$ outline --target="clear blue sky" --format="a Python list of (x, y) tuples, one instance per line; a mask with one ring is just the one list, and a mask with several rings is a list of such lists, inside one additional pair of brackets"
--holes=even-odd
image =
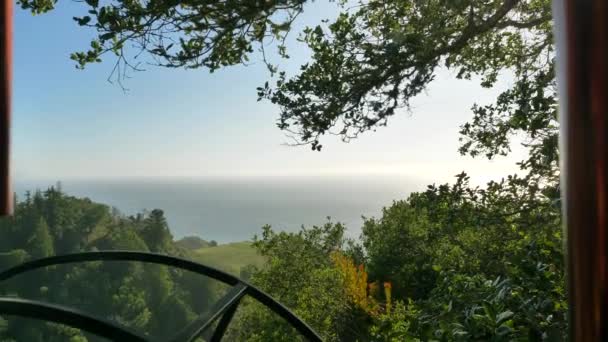
[[(70, 53), (87, 47), (92, 33), (77, 26), (71, 18), (83, 14), (83, 6), (72, 1), (60, 0), (56, 10), (51, 13), (35, 17), (20, 9), (16, 9), (15, 34), (14, 128), (13, 143), (14, 175), (17, 180), (132, 177), (171, 177), (352, 174), (396, 174), (429, 180), (446, 181), (461, 170), (467, 170), (481, 181), (505, 175), (515, 169), (512, 164), (522, 156), (490, 162), (458, 156), (458, 127), (471, 117), (470, 108), (473, 102), (489, 103), (497, 91), (482, 89), (473, 82), (457, 81), (448, 72), (442, 72), (426, 95), (415, 100), (413, 114), (402, 113), (390, 121), (388, 126), (348, 144), (330, 138), (324, 142), (324, 151), (316, 154), (307, 148), (287, 147), (282, 144), (288, 141), (275, 125), (279, 109), (268, 103), (258, 102), (255, 89), (269, 77), (264, 67), (255, 56), (253, 65), (233, 67), (211, 74), (204, 70), (173, 70), (151, 67), (127, 80), (128, 94), (106, 81), (113, 65), (111, 58), (84, 71), (76, 70), (68, 57)], [(322, 1), (310, 5), (299, 25), (315, 24), (319, 17), (332, 16), (334, 9)], [(292, 70), (308, 57), (306, 49), (293, 45), (290, 54), (295, 57), (282, 65)]]

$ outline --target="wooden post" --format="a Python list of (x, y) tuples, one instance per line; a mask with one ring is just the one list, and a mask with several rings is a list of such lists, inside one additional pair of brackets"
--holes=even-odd
[(608, 341), (608, 102), (608, 2), (601, 0), (554, 0), (554, 16), (557, 45), (558, 81), (560, 104), (561, 145), (560, 150), (562, 166), (562, 191), (567, 251), (567, 264), (570, 324), (570, 340), (579, 342)]
[(8, 215), (12, 214), (12, 196), (10, 176), (10, 146), (11, 106), (12, 52), (12, 15), (13, 0), (1, 0), (0, 11), (0, 52), (2, 55), (0, 62), (0, 215)]

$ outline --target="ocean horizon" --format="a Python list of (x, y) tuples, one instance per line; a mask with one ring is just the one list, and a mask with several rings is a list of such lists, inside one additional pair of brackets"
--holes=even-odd
[(320, 225), (327, 222), (329, 216), (332, 222), (341, 222), (347, 226), (347, 236), (356, 238), (360, 235), (363, 217), (380, 217), (383, 208), (391, 205), (394, 200), (406, 199), (411, 192), (424, 190), (427, 183), (397, 176), (358, 176), (321, 176), (301, 177), (297, 176), (265, 177), (165, 178), (161, 179), (139, 178), (110, 179), (44, 180), (16, 181), (13, 188), (21, 199), (26, 191), (44, 190), (60, 182), (63, 191), (69, 195), (80, 197), (87, 197), (96, 202), (102, 203), (118, 209), (122, 214), (131, 215), (145, 210), (160, 209), (164, 211), (174, 238), (179, 239), (185, 236), (198, 236), (207, 240), (215, 240), (221, 243), (251, 240), (267, 223), (277, 230), (294, 232), (302, 226)]

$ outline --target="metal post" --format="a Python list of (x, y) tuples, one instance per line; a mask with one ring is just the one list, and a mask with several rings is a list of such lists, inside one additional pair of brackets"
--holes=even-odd
[(560, 104), (562, 183), (567, 249), (568, 287), (570, 310), (570, 340), (583, 342), (608, 340), (608, 124), (608, 3), (603, 0), (554, 0), (554, 14), (558, 56), (558, 79)]
[(10, 138), (11, 110), (11, 88), (12, 46), (12, 12), (13, 0), (2, 0), (0, 7), (0, 52), (2, 55), (0, 62), (0, 215), (10, 215), (12, 212), (12, 197), (10, 177)]

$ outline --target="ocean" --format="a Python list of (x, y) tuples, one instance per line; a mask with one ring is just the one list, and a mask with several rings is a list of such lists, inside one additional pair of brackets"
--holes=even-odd
[[(348, 237), (358, 238), (363, 221), (362, 217), (379, 217), (383, 207), (391, 205), (393, 200), (405, 199), (410, 192), (423, 190), (426, 184), (408, 179), (386, 176), (319, 176), (315, 177), (254, 177), (248, 178), (152, 179), (86, 180), (60, 180), (63, 191), (70, 195), (89, 198), (94, 201), (109, 205), (128, 215), (144, 210), (163, 209), (171, 230), (176, 239), (186, 236), (195, 235), (207, 240), (215, 240), (221, 243), (249, 240), (266, 224), (270, 224), (275, 230), (296, 231), (303, 225), (307, 226), (324, 224), (330, 216), (332, 221), (345, 223)], [(20, 197), (26, 190), (44, 189), (56, 183), (52, 181), (22, 181), (15, 184), (15, 190)]]

